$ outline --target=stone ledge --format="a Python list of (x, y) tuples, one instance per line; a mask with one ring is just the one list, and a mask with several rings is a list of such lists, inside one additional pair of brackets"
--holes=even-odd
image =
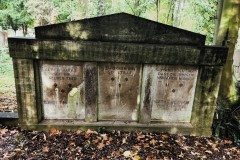
[(19, 118), (18, 117), (18, 113), (16, 112), (0, 112), (0, 119), (10, 118), (15, 119)]
[(9, 38), (10, 50), (10, 54), (12, 58), (26, 59), (53, 60), (85, 61), (86, 62), (109, 62), (132, 63), (138, 63), (169, 64), (178, 64), (195, 65), (199, 65), (199, 60), (201, 56), (201, 48), (195, 46), (183, 45), (173, 45), (175, 46), (167, 45), (152, 44), (130, 43), (102, 42), (98, 41), (84, 41), (62, 40), (49, 40), (29, 39)]
[(194, 135), (210, 136), (212, 135), (211, 128), (195, 128), (189, 123), (169, 123), (147, 124), (142, 124), (135, 122), (129, 122), (127, 123), (118, 121), (112, 122), (114, 121), (101, 121), (96, 123), (90, 123), (79, 120), (44, 120), (38, 124), (34, 125), (20, 124), (19, 126), (25, 129), (38, 130), (49, 130), (53, 128), (55, 128), (61, 130), (79, 130), (77, 129), (85, 130), (90, 129), (98, 131), (102, 129), (104, 129), (110, 131), (114, 130), (129, 131), (155, 132), (153, 131), (160, 132), (165, 132), (173, 134)]
[(99, 121), (94, 123), (88, 122), (86, 122), (82, 120), (44, 120), (38, 124), (41, 125), (46, 125), (50, 124), (55, 125), (75, 126), (81, 125), (82, 126), (97, 126), (95, 127), (102, 126), (119, 126), (144, 127), (167, 127), (169, 126), (178, 127), (193, 128), (191, 124), (192, 123), (186, 122), (162, 122), (156, 123), (158, 122), (153, 122), (149, 124), (143, 124), (135, 122), (123, 121)]
[(216, 46), (208, 46), (201, 48), (195, 46), (187, 45), (173, 45), (175, 46), (167, 45), (153, 44), (131, 43), (112, 42), (90, 41), (59, 40), (46, 40), (26, 38), (9, 38), (9, 42), (10, 54), (12, 58), (33, 59), (65, 60), (84, 61), (109, 62), (138, 63), (169, 64), (203, 65), (224, 65), (226, 61), (228, 49), (226, 47)]

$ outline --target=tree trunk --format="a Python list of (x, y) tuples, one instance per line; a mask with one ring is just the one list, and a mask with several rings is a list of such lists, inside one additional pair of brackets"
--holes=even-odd
[(40, 26), (43, 26), (43, 18), (44, 17), (40, 16), (40, 23), (39, 21)]
[(88, 0), (82, 0), (81, 2), (83, 7), (82, 18), (86, 18), (87, 17), (88, 7)]
[(220, 97), (229, 99), (232, 103), (233, 102), (235, 101), (237, 97), (237, 93), (233, 75), (233, 56), (238, 36), (238, 32), (240, 19), (240, 1), (238, 0), (223, 0), (223, 4), (220, 22), (219, 26), (215, 26), (218, 27), (216, 35), (216, 45), (225, 45), (229, 48), (227, 60), (226, 64), (224, 65), (222, 77), (220, 85), (220, 89), (219, 93)]
[(171, 0), (169, 3), (169, 9), (166, 21), (165, 23), (171, 25), (173, 25), (174, 12), (175, 4), (175, 0)]
[(98, 16), (101, 16), (106, 14), (105, 11), (104, 1), (105, 2), (104, 0), (98, 0), (98, 4), (97, 13)]
[(140, 4), (140, 0), (135, 0), (134, 5), (134, 15), (139, 16), (140, 16), (141, 13), (138, 8)]
[(173, 12), (174, 14), (173, 22), (173, 26), (178, 27), (180, 26), (181, 22), (182, 15), (184, 6), (185, 4), (185, 0), (179, 0), (175, 1), (175, 8)]
[(161, 0), (156, 0), (156, 4), (157, 12), (157, 19), (156, 17), (158, 23), (159, 21), (159, 14), (160, 10)]
[(73, 11), (72, 6), (72, 0), (70, 0), (69, 4), (71, 12), (70, 17), (70, 21), (72, 21), (73, 20), (72, 15)]
[(24, 37), (26, 37), (27, 33), (27, 26), (28, 25), (24, 24), (22, 25), (22, 29)]
[(225, 0), (218, 0), (217, 9), (216, 17), (215, 22), (215, 27), (214, 40), (214, 44), (216, 44), (217, 38), (217, 36), (219, 29), (221, 18), (222, 11), (223, 5), (223, 1)]

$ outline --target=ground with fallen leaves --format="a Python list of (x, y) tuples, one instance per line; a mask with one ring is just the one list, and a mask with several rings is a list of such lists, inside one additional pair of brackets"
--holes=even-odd
[(17, 104), (15, 95), (11, 95), (13, 96), (3, 97), (0, 96), (0, 112), (12, 112), (17, 111)]
[(233, 159), (235, 160), (240, 159), (240, 146), (236, 146), (229, 140), (222, 140), (209, 137), (182, 136), (178, 135), (172, 135), (165, 133), (144, 133), (136, 131), (134, 132), (129, 132), (113, 131), (111, 132), (102, 130), (98, 132), (90, 130), (84, 131), (79, 130), (75, 131), (60, 131), (56, 129), (53, 129), (49, 131), (32, 131), (22, 130), (18, 128), (8, 128), (2, 126), (0, 130), (0, 159), (70, 159), (130, 159), (134, 160), (147, 159), (149, 160), (154, 159), (162, 159), (166, 160), (171, 159), (184, 159), (182, 160), (191, 159), (196, 159), (219, 160), (224, 159), (228, 160)]

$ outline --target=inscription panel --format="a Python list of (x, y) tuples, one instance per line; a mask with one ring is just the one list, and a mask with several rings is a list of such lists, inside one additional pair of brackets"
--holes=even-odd
[(100, 63), (99, 66), (99, 102), (98, 108), (99, 106), (98, 118), (101, 120), (121, 120), (138, 121), (138, 109), (139, 91), (140, 71), (141, 65), (128, 64), (112, 63)]
[(43, 105), (44, 117), (46, 119), (85, 119), (84, 98), (84, 93), (83, 70), (83, 63), (75, 62), (64, 62), (43, 61), (41, 64), (41, 68), (42, 92)]
[(152, 81), (151, 84), (152, 85), (151, 90), (152, 107), (151, 118), (152, 121), (157, 120), (157, 121), (178, 122), (190, 122), (192, 110), (193, 103), (198, 71), (198, 67), (186, 66), (182, 66), (160, 65), (146, 65), (144, 68), (144, 76), (147, 77), (150, 75)]

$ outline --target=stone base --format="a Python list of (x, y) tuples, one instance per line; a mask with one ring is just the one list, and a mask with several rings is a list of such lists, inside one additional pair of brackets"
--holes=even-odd
[(55, 128), (61, 130), (79, 130), (77, 129), (85, 130), (90, 129), (95, 130), (97, 131), (101, 129), (105, 129), (109, 131), (115, 130), (128, 131), (137, 131), (150, 132), (154, 131), (161, 132), (166, 132), (172, 134), (192, 135), (211, 136), (212, 134), (211, 128), (195, 128), (189, 123), (168, 123), (164, 122), (160, 123), (142, 124), (136, 122), (110, 121), (101, 121), (93, 123), (86, 122), (79, 120), (44, 120), (38, 124), (32, 125), (20, 124), (19, 126), (24, 129), (39, 130), (49, 130), (53, 128)]
[(18, 113), (16, 112), (0, 112), (0, 118), (2, 119), (4, 119), (7, 118), (5, 119), (10, 118), (17, 119), (18, 117)]

